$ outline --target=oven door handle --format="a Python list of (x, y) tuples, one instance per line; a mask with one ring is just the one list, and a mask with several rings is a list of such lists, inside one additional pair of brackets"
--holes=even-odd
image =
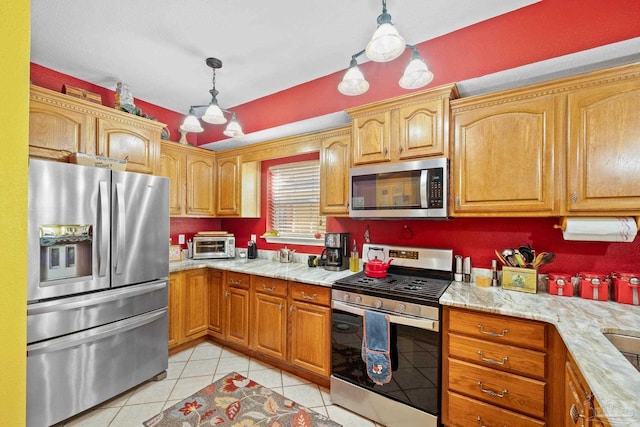
[[(431, 319), (426, 319), (402, 316), (386, 313), (389, 317), (389, 322), (392, 323), (428, 330), (439, 332), (439, 322)], [(356, 315), (364, 317), (365, 310), (355, 306), (338, 301), (332, 300), (332, 308)]]

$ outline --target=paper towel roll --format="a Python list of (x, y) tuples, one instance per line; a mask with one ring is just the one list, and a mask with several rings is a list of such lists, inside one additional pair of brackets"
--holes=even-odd
[(566, 222), (566, 226), (562, 233), (565, 240), (588, 241), (625, 242), (632, 242), (635, 238), (638, 232), (638, 226), (634, 217), (616, 217), (614, 218), (567, 218)]

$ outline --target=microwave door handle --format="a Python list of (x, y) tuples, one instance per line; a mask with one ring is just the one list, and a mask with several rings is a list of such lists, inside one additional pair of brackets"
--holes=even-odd
[(116, 216), (115, 220), (116, 228), (115, 251), (116, 256), (115, 263), (115, 274), (121, 274), (123, 270), (125, 242), (125, 225), (126, 219), (125, 215), (124, 188), (123, 183), (116, 183), (115, 190), (116, 188), (116, 195), (115, 199), (116, 205)]
[(429, 173), (429, 170), (423, 168), (420, 175), (420, 198), (421, 208), (428, 208), (428, 190), (427, 185)]
[(98, 275), (103, 278), (106, 274), (108, 255), (109, 229), (108, 225), (109, 217), (109, 198), (107, 182), (105, 181), (99, 181), (99, 215), (98, 228), (99, 226), (98, 234), (99, 238), (98, 259)]

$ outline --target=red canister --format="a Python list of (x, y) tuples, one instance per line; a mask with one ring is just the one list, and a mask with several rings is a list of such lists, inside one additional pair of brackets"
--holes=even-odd
[(611, 276), (615, 299), (617, 302), (627, 304), (640, 305), (639, 297), (640, 277), (640, 273), (613, 272)]
[(603, 301), (607, 301), (609, 297), (607, 275), (602, 273), (582, 272), (578, 274), (580, 281), (580, 296), (583, 298)]
[(562, 296), (573, 296), (574, 288), (572, 283), (570, 274), (560, 273), (548, 273), (548, 289), (550, 294)]

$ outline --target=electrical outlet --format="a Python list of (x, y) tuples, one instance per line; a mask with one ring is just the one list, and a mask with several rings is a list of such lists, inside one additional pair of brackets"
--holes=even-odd
[(250, 240), (251, 240), (255, 242), (256, 242), (256, 236), (255, 234), (251, 234), (250, 236)]
[(179, 234), (179, 239), (178, 243), (182, 245), (183, 244), (185, 244), (185, 235), (183, 234)]

